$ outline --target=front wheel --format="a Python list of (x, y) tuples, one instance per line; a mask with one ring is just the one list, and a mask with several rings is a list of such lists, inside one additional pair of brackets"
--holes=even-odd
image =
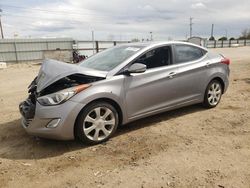
[(79, 115), (76, 126), (77, 135), (80, 140), (86, 143), (95, 144), (97, 144), (103, 142), (107, 140), (113, 135), (117, 128), (119, 120), (118, 119), (118, 114), (116, 110), (113, 106), (108, 103), (104, 102), (96, 102), (87, 106)]
[(212, 108), (217, 106), (220, 101), (222, 94), (222, 87), (221, 83), (217, 80), (212, 80), (208, 85), (206, 89), (206, 92), (205, 93), (203, 105), (208, 108)]

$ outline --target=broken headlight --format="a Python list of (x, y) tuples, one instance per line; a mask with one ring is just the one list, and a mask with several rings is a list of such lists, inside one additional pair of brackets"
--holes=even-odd
[(48, 106), (57, 105), (62, 103), (66, 101), (72, 97), (76, 94), (86, 89), (91, 85), (89, 84), (83, 84), (81, 85), (65, 89), (60, 91), (37, 98), (37, 100), (41, 105)]

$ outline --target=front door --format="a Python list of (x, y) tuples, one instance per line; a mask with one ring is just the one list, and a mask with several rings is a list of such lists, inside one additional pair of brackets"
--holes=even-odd
[(124, 86), (125, 88), (125, 96), (127, 112), (129, 119), (133, 119), (137, 117), (151, 113), (154, 111), (160, 110), (177, 103), (178, 91), (178, 81), (179, 83), (178, 74), (178, 65), (172, 65), (172, 54), (170, 46), (164, 46), (147, 52), (133, 62), (139, 63), (137, 62), (147, 65), (147, 70), (143, 73), (134, 73), (126, 77), (125, 78)]

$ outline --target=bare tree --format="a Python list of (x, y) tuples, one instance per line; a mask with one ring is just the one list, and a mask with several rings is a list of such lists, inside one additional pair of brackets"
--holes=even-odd
[(132, 40), (131, 38), (131, 42), (137, 42), (141, 41), (137, 38), (133, 38)]
[(250, 39), (250, 29), (244, 29), (241, 33), (241, 37), (240, 35), (239, 39)]

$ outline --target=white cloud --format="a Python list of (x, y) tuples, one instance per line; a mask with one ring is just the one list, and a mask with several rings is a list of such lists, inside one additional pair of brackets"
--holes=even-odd
[(189, 16), (194, 17), (194, 22), (193, 31), (195, 35), (200, 35), (204, 37), (209, 36), (211, 24), (215, 23), (215, 34), (220, 35), (224, 34), (226, 28), (229, 34), (237, 37), (243, 29), (250, 26), (250, 0), (219, 0), (158, 0), (125, 0), (108, 0), (104, 1), (96, 0), (76, 0), (52, 1), (45, 1), (38, 3), (34, 0), (33, 4), (12, 0), (14, 6), (29, 7), (28, 9), (6, 7), (0, 4), (0, 8), (5, 12), (2, 18), (5, 35), (12, 37), (14, 33), (18, 33), (20, 37), (31, 36), (35, 37), (52, 36), (66, 36), (86, 40), (91, 39), (91, 30), (95, 30), (96, 39), (106, 40), (112, 35), (114, 40), (136, 38), (145, 38), (149, 37), (149, 31), (153, 32), (154, 38), (159, 39), (166, 39), (170, 37), (177, 39), (183, 39), (189, 32)]
[(194, 9), (204, 9), (207, 7), (203, 4), (205, 3), (199, 2), (197, 3), (195, 3), (191, 5), (191, 8)]
[(153, 11), (156, 9), (154, 8), (150, 5), (145, 5), (143, 6), (138, 6), (138, 8), (144, 11)]

